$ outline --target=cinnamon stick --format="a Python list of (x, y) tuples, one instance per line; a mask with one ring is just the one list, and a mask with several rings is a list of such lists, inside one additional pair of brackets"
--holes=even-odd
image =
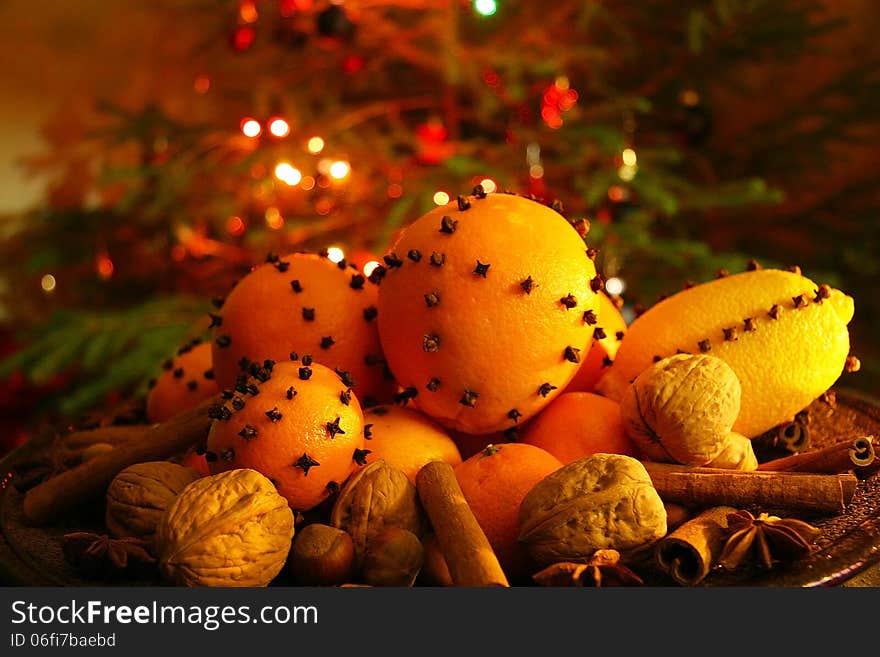
[(758, 470), (767, 471), (828, 473), (833, 474), (855, 469), (861, 472), (866, 472), (880, 467), (876, 452), (877, 445), (873, 436), (863, 436), (850, 440), (842, 441), (821, 449), (808, 452), (803, 452), (776, 459), (759, 464)]
[(853, 498), (858, 480), (853, 474), (818, 474), (802, 472), (755, 471), (747, 472), (649, 462), (643, 462), (655, 488), (663, 501), (703, 507), (725, 505), (740, 507), (761, 507), (821, 514), (842, 513)]
[(128, 466), (141, 462), (166, 459), (185, 450), (205, 438), (212, 421), (208, 416), (208, 408), (221, 402), (220, 394), (206, 400), (193, 409), (181, 413), (163, 423), (154, 426), (139, 439), (125, 441), (115, 448), (51, 478), (29, 490), (23, 501), (24, 520), (33, 525), (45, 524), (83, 501), (103, 492), (118, 473)]
[(709, 508), (683, 524), (658, 542), (655, 554), (657, 564), (679, 584), (685, 586), (695, 586), (706, 577), (722, 552), (725, 542), (728, 514), (735, 513), (737, 509), (727, 506)]
[(141, 438), (156, 425), (139, 424), (141, 425), (119, 425), (105, 426), (84, 430), (74, 431), (61, 437), (59, 441), (63, 447), (73, 450), (79, 448), (83, 448), (100, 443), (116, 445), (135, 438)]
[(440, 461), (434, 461), (423, 466), (417, 475), (416, 482), (420, 499), (430, 521), (455, 586), (485, 587), (490, 586), (509, 586), (508, 581), (488, 540), (464, 497), (451, 465)]

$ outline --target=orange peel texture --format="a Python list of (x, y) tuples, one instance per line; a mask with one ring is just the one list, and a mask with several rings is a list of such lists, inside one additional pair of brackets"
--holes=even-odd
[(479, 194), (461, 198), (427, 213), (406, 228), (391, 249), (394, 266), (387, 269), (379, 290), (379, 331), (383, 349), (394, 376), (409, 394), (415, 406), (448, 428), (473, 435), (513, 428), (537, 413), (568, 385), (590, 345), (594, 329), (583, 320), (586, 311), (595, 311), (597, 291), (603, 288), (583, 239), (561, 214), (538, 202), (510, 194)]

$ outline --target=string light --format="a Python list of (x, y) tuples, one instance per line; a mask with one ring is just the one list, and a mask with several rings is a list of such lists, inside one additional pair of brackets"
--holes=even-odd
[(544, 174), (544, 167), (540, 164), (534, 164), (529, 167), (529, 173), (530, 177), (535, 179), (539, 179), (543, 178)]
[(280, 117), (275, 117), (270, 120), (268, 125), (270, 133), (274, 136), (280, 138), (286, 137), (290, 132), (290, 127), (288, 122), (284, 119)]
[(262, 131), (262, 127), (258, 121), (249, 117), (243, 118), (240, 125), (242, 133), (247, 137), (252, 138), (258, 137)]
[(609, 295), (620, 295), (625, 289), (625, 282), (618, 277), (609, 277), (605, 282), (605, 288)]
[(112, 277), (115, 269), (113, 261), (107, 255), (101, 254), (96, 260), (96, 270), (98, 274), (102, 279), (106, 280)]
[(374, 260), (370, 260), (364, 264), (363, 269), (364, 274), (369, 277), (373, 272), (380, 264), (380, 262)]
[(344, 259), (345, 255), (342, 249), (336, 246), (332, 246), (327, 249), (327, 257), (331, 262), (338, 263)]
[(307, 143), (307, 149), (310, 153), (314, 154), (318, 154), (324, 149), (325, 143), (323, 139), (318, 136), (314, 136), (309, 139)]
[(449, 194), (441, 190), (439, 190), (433, 194), (433, 201), (436, 205), (441, 206), (446, 205), (450, 199)]
[(274, 206), (271, 206), (266, 209), (264, 217), (266, 225), (270, 228), (277, 229), (283, 226), (284, 221), (278, 208)]
[(194, 89), (197, 93), (202, 94), (207, 93), (210, 88), (211, 82), (210, 77), (206, 75), (202, 74), (197, 76), (194, 81)]
[(621, 156), (624, 165), (631, 166), (635, 166), (637, 162), (637, 155), (635, 151), (631, 148), (627, 148), (622, 151)]
[(241, 236), (245, 231), (246, 227), (244, 221), (238, 216), (231, 216), (226, 223), (226, 229), (228, 233), (234, 236)]
[(312, 190), (315, 186), (316, 182), (314, 177), (310, 176), (305, 176), (301, 183), (301, 188), (307, 191)]
[(329, 169), (330, 176), (335, 179), (340, 180), (348, 176), (350, 172), (350, 166), (348, 162), (339, 160), (332, 163)]
[(258, 13), (256, 5), (253, 0), (243, 0), (239, 7), (239, 16), (243, 23), (252, 23), (257, 21), (258, 17)]
[(622, 181), (628, 182), (632, 180), (635, 176), (637, 172), (638, 166), (625, 164), (618, 168), (618, 175)]
[(484, 178), (479, 183), (487, 194), (495, 192), (497, 190), (497, 186), (493, 179), (488, 178)]
[(497, 2), (494, 0), (474, 0), (473, 6), (477, 13), (483, 16), (490, 16), (495, 14), (497, 10)]
[(387, 191), (388, 197), (394, 199), (398, 198), (402, 196), (403, 190), (402, 186), (398, 183), (393, 183), (388, 186)]
[(284, 182), (289, 186), (294, 186), (300, 183), (302, 179), (302, 173), (288, 162), (279, 162), (276, 166), (274, 172), (276, 177), (280, 180)]
[(56, 286), (56, 281), (55, 277), (51, 274), (45, 274), (41, 279), (41, 287), (45, 293), (51, 293), (55, 290)]

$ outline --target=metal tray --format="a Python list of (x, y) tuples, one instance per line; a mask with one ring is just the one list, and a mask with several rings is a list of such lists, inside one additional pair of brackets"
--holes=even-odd
[[(823, 531), (810, 554), (792, 563), (776, 565), (768, 570), (757, 566), (741, 568), (733, 572), (712, 572), (700, 586), (772, 586), (779, 587), (854, 586), (880, 586), (880, 471), (859, 481), (855, 498), (843, 514), (809, 520)], [(19, 586), (92, 586), (96, 585), (137, 586), (162, 586), (159, 580), (118, 580), (103, 582), (81, 578), (65, 561), (60, 546), (62, 535), (72, 531), (103, 531), (103, 504), (101, 500), (83, 505), (61, 522), (49, 527), (31, 528), (21, 521), (21, 504), (24, 496), (9, 484), (0, 489), (0, 584)], [(809, 416), (813, 447), (862, 435), (880, 435), (880, 402), (850, 390), (836, 390), (837, 403), (834, 409), (822, 404)], [(0, 463), (0, 481), (4, 481), (14, 464), (30, 459), (47, 445), (32, 441), (7, 455)], [(660, 578), (645, 577), (648, 585), (673, 584)]]

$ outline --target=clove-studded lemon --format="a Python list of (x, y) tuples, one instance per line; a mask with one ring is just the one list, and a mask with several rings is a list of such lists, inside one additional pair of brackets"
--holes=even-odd
[(588, 322), (595, 310), (602, 284), (583, 238), (559, 211), (538, 202), (512, 194), (486, 194), (478, 186), (473, 193), (428, 212), (403, 230), (386, 259), (379, 295), (379, 332), (384, 352), (394, 376), (403, 388), (401, 397), (449, 428), (472, 434), (513, 429), (545, 407), (571, 381), (591, 343), (595, 327)]
[(597, 385), (598, 391), (618, 401), (629, 383), (655, 361), (678, 353), (709, 354), (724, 360), (735, 372), (741, 383), (741, 410), (732, 430), (749, 437), (754, 437), (791, 418), (834, 384), (847, 366), (850, 345), (847, 326), (854, 314), (854, 303), (851, 297), (826, 285), (818, 285), (798, 271), (758, 269), (716, 279), (679, 292), (656, 304), (630, 325), (610, 369)]

